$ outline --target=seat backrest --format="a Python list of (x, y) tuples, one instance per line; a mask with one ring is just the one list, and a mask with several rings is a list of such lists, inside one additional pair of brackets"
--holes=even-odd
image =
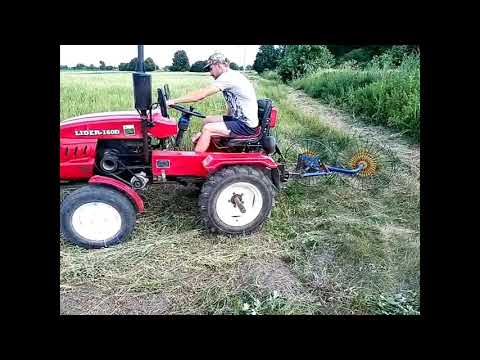
[(269, 99), (259, 99), (258, 101), (257, 99), (258, 109), (258, 113), (259, 123), (261, 126), (263, 131), (264, 130), (268, 127), (268, 121), (270, 117), (272, 109), (272, 101)]

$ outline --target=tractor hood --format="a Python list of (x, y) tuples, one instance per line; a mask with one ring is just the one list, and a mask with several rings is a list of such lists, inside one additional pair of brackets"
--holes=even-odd
[(64, 124), (76, 122), (83, 122), (93, 118), (102, 119), (108, 119), (121, 117), (125, 117), (140, 118), (140, 117), (137, 111), (114, 111), (112, 112), (108, 112), (92, 113), (79, 116), (75, 117), (69, 118), (61, 122), (61, 125)]
[(67, 119), (60, 123), (60, 138), (71, 139), (87, 138), (106, 139), (116, 139), (125, 138), (138, 139), (142, 138), (141, 122), (140, 115), (135, 111), (118, 111), (112, 112), (93, 113)]

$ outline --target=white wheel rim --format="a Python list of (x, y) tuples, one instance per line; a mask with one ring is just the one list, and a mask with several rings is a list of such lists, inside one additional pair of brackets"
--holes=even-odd
[[(249, 224), (257, 218), (261, 211), (263, 204), (263, 198), (259, 189), (254, 184), (243, 182), (239, 182), (230, 185), (221, 191), (216, 202), (216, 211), (218, 216), (222, 222), (229, 226), (237, 227), (241, 227)], [(245, 209), (245, 213), (242, 213), (239, 207), (234, 203), (232, 203), (232, 198), (235, 194), (240, 195)]]
[(108, 204), (101, 202), (90, 202), (82, 205), (75, 210), (72, 216), (72, 227), (79, 235), (91, 241), (105, 241), (115, 236), (121, 230), (122, 220), (120, 214), (115, 208)]

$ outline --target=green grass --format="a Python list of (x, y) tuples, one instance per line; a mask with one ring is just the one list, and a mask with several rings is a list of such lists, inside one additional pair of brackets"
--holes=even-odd
[(404, 132), (407, 137), (419, 143), (420, 131), (420, 76), (419, 59), (407, 59), (404, 65), (397, 69), (391, 70), (381, 70), (374, 68), (363, 70), (346, 69), (331, 71), (319, 71), (296, 80), (291, 84), (298, 89), (302, 89), (308, 94), (330, 104), (348, 111), (369, 123), (380, 125)]
[[(236, 237), (210, 235), (201, 226), (198, 215), (198, 194), (194, 188), (170, 185), (153, 187), (146, 191), (145, 213), (140, 216), (131, 240), (112, 248), (90, 251), (60, 241), (60, 283), (65, 312), (120, 314), (125, 313), (212, 314), (261, 315), (270, 314), (417, 314), (419, 310), (419, 211), (419, 190), (409, 173), (400, 174), (390, 187), (376, 193), (361, 193), (337, 181), (326, 182), (317, 188), (306, 188), (298, 184), (291, 184), (277, 196), (277, 204), (263, 230), (253, 235)], [(61, 73), (61, 120), (90, 112), (121, 110), (131, 110), (133, 101), (131, 74), (93, 74)], [(304, 114), (287, 96), (287, 86), (252, 75), (258, 98), (270, 97), (279, 109), (279, 125), (276, 131), (281, 146), (293, 138), (312, 137), (328, 142), (340, 151), (352, 141), (348, 135), (330, 128), (319, 118)], [(211, 78), (198, 74), (153, 73), (153, 88), (168, 83), (174, 97), (211, 82)], [(209, 114), (222, 114), (226, 108), (220, 94), (195, 105), (199, 111)], [(200, 127), (198, 119), (192, 121), (194, 130)]]

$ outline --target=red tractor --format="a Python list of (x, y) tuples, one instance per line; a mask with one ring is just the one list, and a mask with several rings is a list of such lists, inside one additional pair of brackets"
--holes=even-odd
[[(291, 178), (309, 182), (319, 177), (339, 174), (361, 180), (371, 177), (384, 167), (381, 158), (362, 148), (348, 158), (348, 168), (325, 165), (323, 155), (310, 151), (304, 151), (295, 158), (294, 167), (286, 169), (286, 161), (269, 130), (277, 126), (277, 110), (269, 99), (258, 100), (259, 125), (254, 135), (246, 137), (214, 137), (207, 152), (180, 151), (184, 133), (188, 130), (191, 117), (206, 117), (193, 109), (177, 105), (170, 106), (181, 113), (178, 121), (169, 117), (166, 104), (169, 94), (168, 86), (157, 89), (158, 101), (152, 104), (151, 75), (144, 73), (143, 47), (139, 45), (137, 69), (133, 74), (135, 111), (90, 114), (66, 120), (60, 123), (60, 174), (61, 184), (80, 183), (84, 185), (64, 198), (60, 207), (60, 225), (64, 240), (88, 248), (100, 248), (119, 243), (127, 239), (132, 232), (136, 221), (136, 214), (144, 212), (144, 204), (139, 192), (151, 185), (174, 182), (185, 185), (192, 183), (201, 186), (199, 205), (201, 219), (210, 231), (229, 234), (246, 234), (258, 230), (269, 216), (272, 208), (276, 191), (280, 190), (280, 184)], [(279, 163), (272, 158), (276, 153), (279, 158)]]
[(200, 216), (210, 231), (231, 234), (244, 234), (258, 230), (270, 214), (276, 191), (286, 176), (282, 171), (282, 167), (270, 157), (276, 150), (275, 138), (270, 135), (270, 129), (276, 126), (277, 110), (269, 99), (258, 100), (260, 126), (252, 137), (213, 138), (207, 152), (180, 151), (183, 135), (188, 128), (191, 117), (206, 117), (193, 109), (177, 105), (170, 106), (182, 113), (178, 121), (168, 116), (166, 102), (169, 96), (168, 86), (157, 89), (158, 101), (152, 104), (151, 76), (143, 71), (143, 47), (139, 46), (137, 70), (133, 75), (135, 111), (90, 114), (65, 120), (60, 125), (60, 178), (62, 183), (82, 182), (87, 183), (64, 198), (60, 208), (61, 233), (66, 241), (88, 248), (98, 248), (120, 243), (132, 233), (136, 219), (136, 214), (144, 212), (144, 203), (138, 192), (151, 185), (174, 181), (182, 184), (195, 183), (202, 186), (199, 200)]

